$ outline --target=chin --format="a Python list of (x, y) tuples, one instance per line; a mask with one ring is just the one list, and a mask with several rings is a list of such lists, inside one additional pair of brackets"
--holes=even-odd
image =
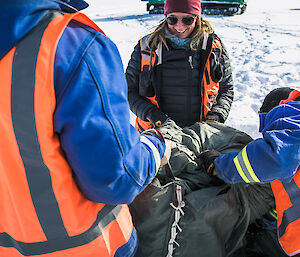
[(189, 35), (190, 34), (177, 34), (177, 37), (183, 39), (187, 38)]
[(189, 37), (191, 33), (190, 31), (185, 31), (185, 32), (181, 34), (179, 33), (175, 33), (178, 35), (176, 36), (182, 39)]

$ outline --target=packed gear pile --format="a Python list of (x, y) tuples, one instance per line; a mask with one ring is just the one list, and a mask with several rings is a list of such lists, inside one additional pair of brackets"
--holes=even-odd
[[(274, 208), (274, 198), (270, 184), (259, 184), (246, 186), (242, 184), (228, 185), (215, 176), (211, 176), (204, 172), (202, 160), (199, 158), (199, 154), (206, 149), (214, 149), (224, 154), (233, 151), (239, 151), (248, 143), (252, 141), (251, 137), (244, 133), (216, 122), (198, 122), (191, 126), (181, 129), (170, 119), (159, 129), (165, 137), (175, 142), (170, 161), (171, 170), (166, 166), (160, 169), (157, 176), (153, 181), (134, 201), (130, 206), (134, 224), (138, 232), (140, 247), (146, 257), (184, 256), (199, 256), (200, 251), (202, 256), (211, 257), (256, 256), (263, 254), (263, 256), (286, 256), (281, 249), (276, 236), (276, 219), (272, 218), (268, 220), (265, 218), (268, 212)], [(265, 229), (267, 223), (272, 225), (270, 230)], [(264, 246), (260, 246), (260, 242), (265, 242)], [(268, 249), (266, 254), (263, 249)]]

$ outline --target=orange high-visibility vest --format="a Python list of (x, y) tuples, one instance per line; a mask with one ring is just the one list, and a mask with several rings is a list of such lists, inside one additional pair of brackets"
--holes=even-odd
[[(277, 219), (278, 229), (277, 229), (279, 241), (283, 249), (287, 255), (292, 256), (300, 253), (300, 170), (298, 170), (290, 183), (283, 183), (278, 180), (271, 182), (271, 186), (275, 199), (277, 215)], [(287, 103), (289, 101), (294, 100), (300, 97), (300, 91), (294, 90), (290, 94), (288, 99), (281, 101), (281, 104)]]
[[(209, 58), (213, 48), (217, 48), (220, 49), (220, 55), (222, 50), (221, 43), (218, 41), (212, 43), (212, 47), (209, 49), (207, 49), (208, 34), (205, 34), (202, 47), (203, 50), (207, 51), (206, 55), (205, 65), (203, 77), (201, 87), (201, 107), (199, 121), (203, 120), (216, 102), (217, 97), (219, 89), (219, 83), (214, 82), (211, 78), (210, 72), (211, 66)], [(141, 51), (141, 71), (143, 71), (145, 66), (150, 68), (158, 64), (156, 62), (162, 62), (162, 44), (160, 41), (158, 48), (153, 52), (147, 45), (147, 35), (139, 40)], [(142, 132), (153, 127), (152, 123), (143, 120), (136, 116), (136, 120), (135, 127), (141, 132)], [(151, 102), (159, 108), (159, 106), (155, 96), (151, 97), (147, 97)], [(145, 54), (146, 51), (149, 54)]]
[(57, 44), (65, 28), (72, 19), (101, 31), (93, 21), (83, 14), (79, 13), (61, 15), (55, 11), (47, 14), (39, 24), (15, 47), (0, 60), (0, 78), (1, 82), (0, 95), (0, 132), (1, 136), (0, 145), (0, 251), (0, 257), (15, 257), (37, 255), (48, 257), (106, 257), (113, 256), (118, 248), (128, 242), (133, 230), (132, 220), (127, 205), (108, 205), (89, 201), (80, 191), (72, 176), (72, 171), (63, 153), (58, 136), (53, 129), (53, 115), (56, 104), (54, 88), (54, 62)]

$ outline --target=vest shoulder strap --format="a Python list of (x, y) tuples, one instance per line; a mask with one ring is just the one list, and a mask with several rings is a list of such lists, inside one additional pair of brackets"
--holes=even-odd
[(200, 74), (203, 74), (204, 72), (205, 66), (212, 50), (212, 45), (214, 38), (213, 34), (204, 33), (203, 39), (201, 47), (199, 47), (198, 51), (200, 51), (200, 63), (199, 65), (200, 69)]
[(140, 39), (141, 59), (141, 71), (143, 71), (145, 66), (147, 65), (149, 68), (149, 72), (151, 69), (151, 68), (162, 63), (162, 42), (160, 42), (155, 50), (151, 49), (148, 44), (149, 36), (149, 35), (146, 36)]

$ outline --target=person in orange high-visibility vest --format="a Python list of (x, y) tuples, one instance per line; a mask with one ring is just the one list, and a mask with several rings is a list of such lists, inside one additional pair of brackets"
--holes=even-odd
[(0, 98), (0, 167), (0, 257), (38, 256), (53, 257), (127, 257), (138, 256), (136, 234), (127, 205), (150, 183), (161, 165), (166, 147), (163, 137), (155, 129), (141, 134), (131, 125), (127, 97), (127, 88), (121, 58), (115, 45), (91, 19), (76, 10), (88, 6), (83, 0), (63, 1), (41, 0), (37, 1), (11, 0), (1, 4), (3, 15), (1, 15), (0, 70), (1, 91)]
[(221, 155), (217, 152), (212, 150), (204, 152), (201, 155), (206, 171), (211, 174), (214, 174), (228, 183), (271, 183), (272, 190), (275, 198), (277, 217), (277, 233), (280, 244), (287, 255), (294, 256), (300, 253), (300, 149), (300, 91), (285, 87), (272, 90), (266, 97), (260, 109), (260, 127), (263, 137), (255, 140), (247, 145), (241, 152), (237, 152)]
[(169, 118), (173, 120), (181, 127), (189, 126), (199, 121), (213, 120), (224, 123), (228, 116), (233, 99), (234, 87), (230, 62), (226, 49), (220, 38), (216, 35), (210, 23), (201, 17), (201, 0), (166, 0), (164, 7), (165, 17), (154, 30), (154, 31), (140, 39), (134, 49), (126, 69), (126, 77), (128, 85), (128, 97), (131, 110), (137, 117), (135, 126), (140, 132), (153, 127), (159, 127)]

